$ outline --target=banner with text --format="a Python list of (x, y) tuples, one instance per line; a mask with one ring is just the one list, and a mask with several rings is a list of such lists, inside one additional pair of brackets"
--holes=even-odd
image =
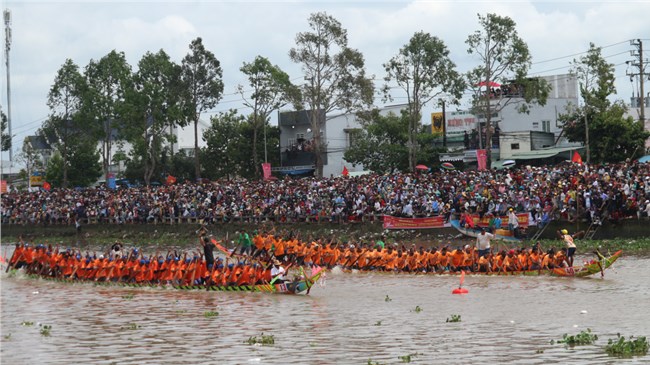
[(433, 217), (417, 218), (410, 218), (396, 217), (384, 215), (383, 218), (383, 229), (417, 229), (440, 228), (444, 228), (444, 217), (440, 216)]

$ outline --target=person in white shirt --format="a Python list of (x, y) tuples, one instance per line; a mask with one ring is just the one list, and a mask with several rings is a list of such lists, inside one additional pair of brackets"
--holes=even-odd
[(491, 248), (490, 244), (490, 240), (495, 237), (492, 233), (486, 232), (485, 228), (481, 226), (480, 230), (481, 232), (477, 235), (476, 244), (476, 249), (477, 247), (479, 257), (487, 256), (489, 253)]
[(284, 283), (285, 279), (284, 275), (285, 275), (286, 271), (285, 270), (281, 265), (280, 261), (276, 259), (273, 263), (273, 266), (271, 270), (271, 275), (273, 282), (279, 284)]

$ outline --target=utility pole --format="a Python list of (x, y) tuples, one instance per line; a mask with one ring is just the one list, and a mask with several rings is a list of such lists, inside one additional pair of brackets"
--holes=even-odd
[(641, 40), (642, 39), (630, 40), (630, 45), (637, 47), (637, 50), (630, 50), (631, 56), (638, 56), (638, 61), (627, 61), (626, 63), (634, 67), (638, 67), (639, 72), (630, 73), (628, 74), (631, 78), (638, 75), (640, 83), (639, 104), (640, 109), (639, 120), (645, 124), (645, 96), (644, 85), (645, 77), (650, 74), (645, 72), (643, 53), (643, 44)]
[[(10, 80), (10, 59), (9, 57), (11, 45), (11, 12), (6, 8), (3, 13), (4, 22), (5, 26), (5, 57), (6, 63), (7, 95), (7, 111), (8, 133), (11, 145), (12, 135), (11, 110), (11, 103)], [(12, 155), (13, 145), (9, 150), (9, 160), (11, 165), (12, 159)]]
[(446, 114), (445, 101), (443, 100), (441, 100), (442, 108), (442, 119), (443, 139), (443, 147), (446, 148), (447, 148), (446, 126)]

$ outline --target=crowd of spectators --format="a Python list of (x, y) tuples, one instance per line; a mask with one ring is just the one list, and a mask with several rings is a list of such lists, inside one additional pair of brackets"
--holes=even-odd
[(590, 166), (567, 163), (555, 166), (531, 167), (527, 166), (497, 171), (445, 171), (416, 174), (397, 173), (382, 175), (373, 174), (355, 177), (285, 179), (269, 181), (231, 180), (199, 184), (183, 183), (157, 187), (137, 187), (112, 190), (104, 187), (80, 189), (56, 189), (33, 192), (11, 192), (2, 194), (1, 218), (3, 224), (31, 224), (35, 225), (89, 223), (132, 224), (198, 222), (209, 224), (239, 221), (253, 222), (270, 221), (287, 223), (301, 221), (315, 222), (330, 221), (343, 223), (376, 220), (383, 215), (414, 217), (444, 216), (448, 219), (450, 214), (468, 212), (483, 215), (489, 213), (505, 216), (510, 207), (519, 212), (530, 212), (534, 223), (556, 219), (572, 220), (579, 219), (596, 222), (645, 217), (650, 214), (650, 164), (635, 163), (628, 163)]

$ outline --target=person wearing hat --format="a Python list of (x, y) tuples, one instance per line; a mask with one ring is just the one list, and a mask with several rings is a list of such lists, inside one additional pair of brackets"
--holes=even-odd
[(578, 238), (584, 233), (583, 231), (570, 235), (566, 229), (562, 229), (557, 231), (558, 236), (565, 242), (566, 247), (565, 254), (567, 263), (569, 267), (573, 267), (574, 256), (576, 251), (576, 246), (574, 242), (574, 238)]
[(271, 273), (272, 281), (275, 283), (279, 284), (284, 283), (285, 279), (284, 276), (286, 272), (284, 268), (281, 266), (281, 262), (277, 259), (274, 259), (273, 264), (273, 268), (272, 266)]
[(508, 217), (508, 229), (513, 232), (513, 237), (518, 237), (518, 229), (519, 225), (518, 218), (513, 208), (509, 208)]

